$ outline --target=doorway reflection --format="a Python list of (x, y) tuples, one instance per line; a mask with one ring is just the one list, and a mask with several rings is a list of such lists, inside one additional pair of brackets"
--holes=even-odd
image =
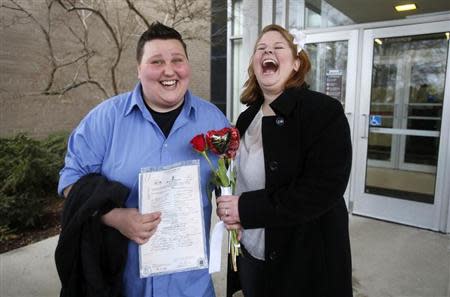
[(439, 144), (447, 63), (447, 55), (449, 43), (447, 35), (443, 32), (432, 34), (387, 38), (374, 38), (374, 47), (371, 96), (369, 123), (369, 132), (365, 188), (366, 193), (417, 201), (433, 204), (439, 151)]

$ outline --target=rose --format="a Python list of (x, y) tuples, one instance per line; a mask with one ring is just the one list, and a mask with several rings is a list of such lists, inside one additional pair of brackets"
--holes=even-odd
[[(200, 134), (194, 136), (190, 142), (194, 150), (203, 155), (208, 162), (212, 172), (212, 178), (210, 182), (215, 185), (216, 189), (228, 189), (232, 194), (234, 191), (236, 176), (233, 164), (239, 145), (240, 138), (238, 129), (234, 128), (226, 127), (220, 130), (211, 130), (206, 133), (206, 135)], [(231, 255), (233, 270), (237, 272), (236, 258), (240, 253), (240, 246), (238, 238), (238, 234), (236, 230), (229, 231), (230, 241), (230, 247), (229, 251)], [(217, 169), (213, 166), (206, 151), (209, 150), (218, 156), (217, 165)]]
[(227, 157), (231, 159), (234, 159), (239, 146), (240, 139), (239, 130), (235, 128), (230, 128), (230, 134), (229, 132), (230, 138), (227, 152), (226, 153)]
[(227, 127), (220, 130), (211, 130), (206, 133), (206, 140), (208, 144), (208, 146), (214, 154), (219, 155), (221, 155), (225, 153), (228, 147), (229, 140), (230, 136), (230, 128)]
[(220, 156), (225, 154), (228, 159), (234, 159), (236, 153), (239, 146), (239, 142), (240, 138), (238, 129), (233, 127), (226, 127), (220, 130), (211, 130), (206, 133), (206, 138), (207, 144), (210, 150), (215, 154)]
[(193, 148), (198, 152), (201, 153), (207, 150), (207, 145), (204, 134), (198, 134), (200, 135), (196, 135), (190, 142), (191, 143)]
[[(195, 135), (190, 142), (194, 150), (203, 155), (208, 162), (212, 172), (213, 173), (211, 183), (218, 187), (231, 187), (234, 192), (234, 188), (236, 179), (233, 163), (235, 157), (239, 146), (240, 138), (238, 129), (233, 127), (226, 127), (219, 130), (211, 130), (205, 133), (207, 135), (201, 134)], [(217, 168), (214, 167), (209, 158), (207, 153), (208, 149), (219, 157), (217, 161)]]
[(233, 163), (239, 144), (240, 138), (238, 129), (229, 127), (226, 127), (220, 130), (211, 130), (207, 132), (205, 137), (210, 151), (219, 156), (217, 170), (213, 170), (214, 174), (212, 183), (217, 186), (226, 187), (231, 187), (234, 191), (235, 181), (235, 175)]
[(207, 142), (203, 133), (201, 134), (199, 134), (193, 137), (190, 142), (194, 150), (204, 156), (208, 163), (211, 169), (214, 171), (214, 168), (207, 154), (207, 151), (208, 147)]

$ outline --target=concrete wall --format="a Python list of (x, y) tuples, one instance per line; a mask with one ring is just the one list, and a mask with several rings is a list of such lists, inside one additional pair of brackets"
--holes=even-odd
[[(37, 25), (21, 14), (5, 8), (0, 8), (0, 137), (11, 136), (19, 132), (25, 132), (34, 137), (41, 138), (53, 132), (66, 131), (71, 131), (90, 109), (105, 99), (105, 95), (93, 86), (83, 86), (69, 92), (62, 96), (46, 96), (38, 94), (46, 87), (50, 73), (48, 48), (45, 42), (45, 37)], [(196, 94), (209, 100), (210, 94), (210, 31), (209, 20), (203, 19), (201, 29), (195, 32), (197, 40), (191, 39), (187, 40), (188, 52), (192, 68), (191, 90)], [(135, 49), (138, 38), (145, 29), (142, 25), (127, 41), (127, 47), (123, 53), (123, 57), (118, 67), (118, 87), (120, 93), (132, 89), (137, 81), (135, 54)], [(65, 28), (63, 22), (77, 22), (73, 17), (66, 14), (67, 20), (56, 19), (52, 25), (55, 48), (58, 58), (62, 60), (81, 47), (76, 43)], [(15, 0), (34, 14), (40, 23), (47, 27), (47, 13), (44, 0)], [(111, 39), (101, 25), (97, 24), (91, 27), (100, 29), (90, 33), (96, 49), (104, 51)], [(104, 66), (113, 55), (103, 55), (93, 63), (92, 71), (98, 73), (105, 73), (105, 83), (108, 87), (108, 95), (114, 94), (107, 78), (108, 71)], [(68, 71), (55, 73), (59, 86), (63, 86), (79, 71), (75, 66)], [(144, 10), (145, 15), (153, 17), (148, 22), (158, 20), (164, 22), (165, 15), (152, 11), (155, 1), (148, 4), (144, 0), (142, 5), (149, 5)], [(123, 1), (106, 1), (110, 5), (124, 5)], [(5, 0), (2, 4), (12, 6)], [(209, 6), (209, 1), (200, 0)]]

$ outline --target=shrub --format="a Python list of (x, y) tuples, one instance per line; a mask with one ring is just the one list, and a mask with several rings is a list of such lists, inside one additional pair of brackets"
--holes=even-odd
[(56, 190), (58, 179), (58, 172), (63, 165), (63, 161), (66, 147), (67, 138), (67, 134), (57, 134), (49, 136), (47, 139), (40, 141), (32, 139), (24, 134), (19, 134), (12, 138), (4, 138), (0, 139), (0, 180), (4, 181), (0, 185), (0, 229), (3, 233), (9, 230), (20, 230), (38, 225), (44, 213), (44, 209), (48, 204), (50, 199), (56, 198)]

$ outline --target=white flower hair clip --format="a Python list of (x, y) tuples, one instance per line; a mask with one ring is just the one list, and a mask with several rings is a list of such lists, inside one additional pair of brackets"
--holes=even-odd
[(294, 37), (293, 43), (297, 45), (297, 53), (301, 53), (300, 52), (305, 49), (306, 39), (306, 34), (303, 32), (299, 30), (295, 29), (292, 29), (289, 31)]

